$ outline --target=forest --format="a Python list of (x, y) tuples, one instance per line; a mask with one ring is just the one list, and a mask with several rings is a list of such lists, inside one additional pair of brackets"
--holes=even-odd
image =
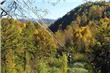
[(60, 18), (46, 28), (40, 26), (38, 22), (28, 21), (23, 22), (19, 20), (12, 18), (0, 18), (1, 24), (1, 73), (110, 73), (110, 2), (103, 1), (101, 2), (87, 2), (75, 8), (66, 14), (61, 18)]

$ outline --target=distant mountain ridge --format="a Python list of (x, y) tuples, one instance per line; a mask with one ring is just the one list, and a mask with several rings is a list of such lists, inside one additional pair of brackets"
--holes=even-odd
[(40, 20), (37, 21), (42, 22), (46, 24), (50, 24), (49, 25), (55, 22), (55, 20), (53, 19), (44, 18)]
[(34, 22), (37, 22), (38, 20), (38, 22), (47, 24), (48, 26), (53, 23), (54, 23), (55, 20), (53, 19), (45, 18), (39, 19), (32, 18), (28, 19), (18, 19), (22, 22), (30, 21)]

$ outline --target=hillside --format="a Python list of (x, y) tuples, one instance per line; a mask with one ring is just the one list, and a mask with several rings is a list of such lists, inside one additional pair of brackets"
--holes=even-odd
[[(56, 50), (57, 46), (56, 42), (47, 30), (38, 25), (39, 24), (35, 22), (35, 23), (29, 21), (23, 22), (21, 22), (18, 20), (8, 18), (4, 18), (2, 19), (1, 20), (1, 28), (2, 26), (1, 31), (2, 29), (1, 34), (2, 34), (1, 39), (2, 39), (1, 42), (1, 50), (2, 54), (1, 56), (2, 66), (2, 70), (1, 68), (2, 73), (25, 73), (26, 69), (23, 68), (27, 65), (30, 66), (36, 65), (36, 67), (39, 63), (37, 65), (37, 63), (40, 59), (41, 58), (45, 58), (45, 59), (50, 56), (52, 56), (52, 52), (53, 54)], [(29, 71), (33, 70), (34, 72), (34, 70), (35, 69), (31, 68), (29, 69), (28, 69)], [(26, 57), (25, 51), (26, 52), (28, 56)], [(28, 57), (28, 63), (26, 62), (27, 60)], [(33, 61), (34, 63), (34, 64), (32, 63)], [(16, 71), (19, 70), (19, 72)]]
[[(21, 19), (5, 18), (1, 18), (1, 67), (1, 72), (4, 73), (110, 73), (110, 2), (88, 2), (86, 3), (81, 5), (77, 7), (69, 12), (64, 16), (56, 21), (49, 28), (54, 32), (52, 32), (45, 26), (40, 26), (45, 24), (46, 23), (39, 25), (36, 21), (35, 23), (36, 19), (32, 19), (28, 20), (24, 19), (19, 20)], [(42, 19), (43, 21), (47, 21), (47, 23), (52, 21), (54, 20)]]
[(55, 34), (60, 41), (64, 44), (65, 44), (66, 50), (66, 52), (69, 52), (71, 56), (72, 53), (73, 61), (78, 60), (76, 61), (81, 61), (85, 60), (90, 62), (94, 67), (96, 71), (95, 73), (110, 73), (110, 69), (109, 71), (110, 65), (110, 60), (107, 58), (110, 58), (110, 52), (107, 51), (110, 51), (110, 2), (90, 2), (83, 4), (77, 7), (69, 12), (61, 18), (56, 21), (49, 27)]
[(94, 23), (99, 24), (98, 21), (102, 18), (110, 18), (110, 2), (90, 2), (83, 4), (77, 7), (69, 12), (61, 18), (60, 18), (52, 24), (51, 24), (49, 28), (54, 32), (55, 32), (60, 29), (61, 30), (63, 30), (69, 25), (73, 22), (79, 24), (81, 26), (85, 26), (86, 25), (91, 21), (96, 22)]

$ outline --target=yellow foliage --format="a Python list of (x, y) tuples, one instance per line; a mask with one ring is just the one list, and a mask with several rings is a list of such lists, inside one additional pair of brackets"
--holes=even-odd
[(84, 54), (79, 53), (75, 53), (73, 57), (75, 61), (76, 60), (80, 60), (84, 59), (85, 55), (84, 57)]
[(77, 28), (74, 35), (74, 39), (75, 37), (77, 41), (78, 39), (81, 40), (86, 44), (92, 43), (90, 42), (94, 40), (92, 40), (93, 38), (91, 31), (90, 32), (89, 27), (85, 26), (87, 27), (80, 27), (78, 30)]
[(16, 65), (14, 62), (14, 57), (13, 50), (11, 49), (9, 49), (7, 54), (6, 55), (6, 63), (7, 73), (16, 73), (15, 65)]
[(38, 34), (38, 30), (36, 29), (34, 34)]

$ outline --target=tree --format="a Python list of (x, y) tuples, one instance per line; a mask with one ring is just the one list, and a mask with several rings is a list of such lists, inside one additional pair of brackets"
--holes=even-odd
[(36, 27), (35, 24), (31, 22), (27, 22), (23, 23), (13, 19), (9, 19), (5, 18), (3, 19), (2, 20), (2, 30), (1, 34), (2, 32), (1, 43), (1, 48), (2, 56), (1, 54), (2, 62), (1, 60), (2, 64), (2, 72), (5, 73), (33, 73), (37, 72), (37, 67), (38, 69), (37, 65), (38, 63), (41, 59), (45, 59), (45, 60), (49, 57), (55, 54), (57, 46), (52, 36), (50, 36), (48, 31), (43, 29), (42, 28), (42, 27), (37, 24), (36, 23)]
[(96, 42), (94, 46), (92, 47), (93, 51), (92, 51), (91, 55), (93, 59), (91, 62), (94, 66), (97, 72), (98, 73), (109, 73), (110, 72), (109, 67), (110, 69), (110, 59), (109, 61), (110, 55), (110, 20), (105, 18), (100, 20), (101, 23), (98, 29), (98, 31), (96, 37)]
[[(1, 7), (0, 10), (1, 10), (0, 13), (0, 17), (5, 17), (3, 16), (7, 17), (6, 16), (17, 18), (23, 18), (21, 17), (26, 18), (26, 17), (29, 18), (33, 15), (32, 14), (36, 16), (38, 18), (42, 18), (42, 16), (46, 15), (48, 11), (47, 10), (46, 8), (40, 8), (36, 5), (40, 2), (39, 1), (33, 0), (3, 0), (1, 1), (0, 2)], [(46, 0), (46, 2), (56, 5), (60, 0), (56, 0), (53, 2)], [(32, 15), (29, 15), (30, 14)]]
[(49, 70), (47, 69), (49, 69), (47, 65), (44, 61), (45, 60), (40, 60), (38, 63), (37, 68), (37, 72), (40, 73), (48, 73)]
[[(1, 40), (1, 55), (2, 53), (1, 58), (2, 66), (3, 66), (1, 70), (2, 70), (3, 73), (15, 73), (19, 72), (23, 73), (24, 71), (25, 66), (24, 53), (24, 46), (22, 40), (21, 31), (23, 27), (17, 28), (16, 26), (18, 25), (18, 22), (20, 26), (24, 25), (22, 24), (21, 23), (16, 21), (12, 19), (2, 19), (2, 23), (1, 24), (2, 28), (1, 35), (2, 33)], [(13, 25), (16, 24), (17, 24), (17, 25)], [(18, 69), (19, 71), (16, 70)]]
[[(79, 27), (79, 25), (76, 24), (73, 24), (73, 26), (70, 27), (73, 27), (73, 29), (71, 29), (71, 31), (68, 32), (72, 32), (72, 37), (71, 40), (73, 40), (72, 42), (73, 42), (73, 46), (78, 49), (76, 49), (81, 51), (81, 50), (84, 51), (84, 50), (88, 50), (89, 46), (94, 42), (94, 37), (92, 35), (91, 31), (88, 26), (85, 26), (85, 27)], [(77, 26), (77, 27), (76, 26)], [(76, 29), (77, 28), (77, 29)]]

